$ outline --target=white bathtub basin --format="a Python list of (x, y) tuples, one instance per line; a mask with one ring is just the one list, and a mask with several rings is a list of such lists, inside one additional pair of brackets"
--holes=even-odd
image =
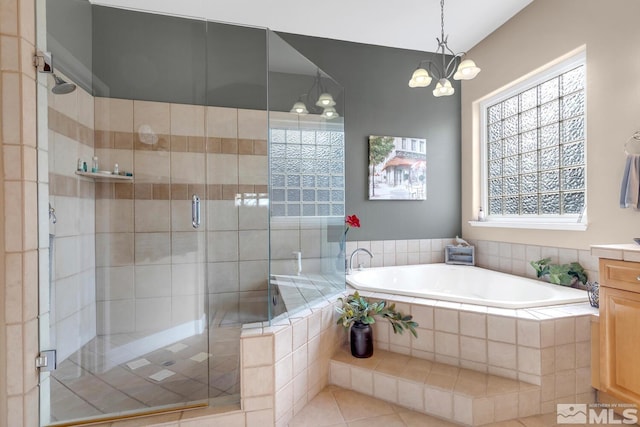
[(347, 283), (355, 289), (463, 303), (515, 309), (574, 303), (588, 302), (587, 292), (544, 282), (471, 266), (439, 264), (418, 265), (375, 268), (359, 271), (347, 276)]

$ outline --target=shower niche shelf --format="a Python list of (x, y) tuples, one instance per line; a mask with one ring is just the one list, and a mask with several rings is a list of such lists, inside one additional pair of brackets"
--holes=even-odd
[(79, 171), (75, 171), (76, 175), (97, 180), (118, 181), (133, 181), (133, 176), (126, 176), (101, 173), (85, 172)]

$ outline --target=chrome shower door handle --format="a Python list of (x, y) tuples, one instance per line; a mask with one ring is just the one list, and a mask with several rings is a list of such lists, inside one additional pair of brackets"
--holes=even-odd
[(195, 229), (199, 228), (200, 224), (200, 199), (197, 194), (193, 194), (192, 197), (192, 225), (194, 229)]

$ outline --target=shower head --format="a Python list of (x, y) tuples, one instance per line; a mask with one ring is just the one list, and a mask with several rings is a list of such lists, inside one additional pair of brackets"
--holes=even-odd
[(54, 94), (67, 94), (72, 92), (76, 89), (76, 85), (68, 82), (57, 76), (54, 72), (53, 76), (55, 83), (54, 87), (51, 89)]

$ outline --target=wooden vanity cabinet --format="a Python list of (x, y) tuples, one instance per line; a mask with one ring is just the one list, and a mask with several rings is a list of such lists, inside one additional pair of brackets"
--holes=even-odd
[(640, 404), (640, 263), (636, 262), (622, 261), (600, 258), (600, 265), (599, 316), (600, 332), (600, 374), (599, 389), (608, 394), (625, 402)]

